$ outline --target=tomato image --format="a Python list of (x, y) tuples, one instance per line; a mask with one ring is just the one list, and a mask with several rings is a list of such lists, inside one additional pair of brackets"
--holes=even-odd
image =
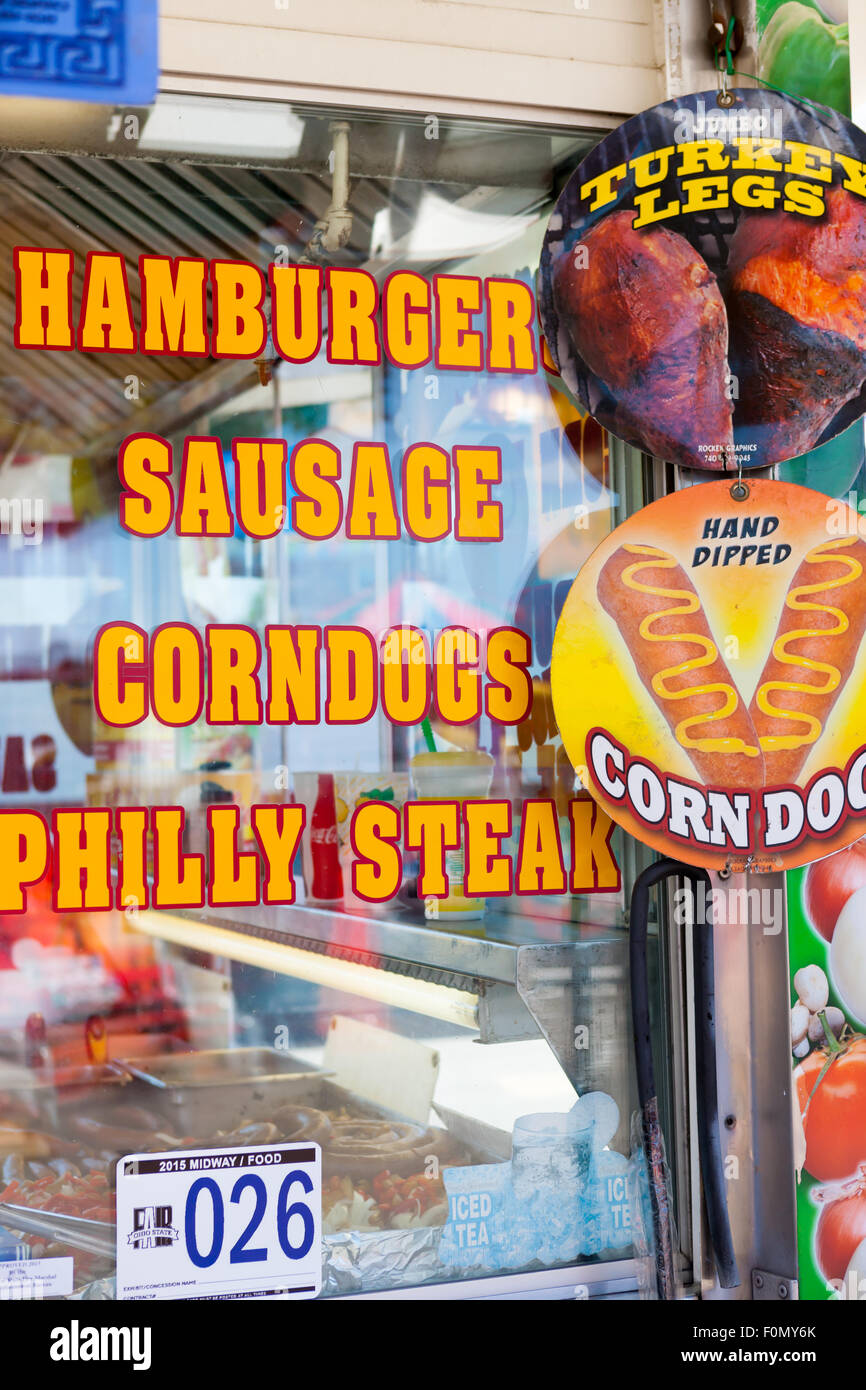
[(795, 1068), (794, 1078), (806, 1139), (805, 1169), (819, 1181), (830, 1182), (852, 1176), (866, 1159), (866, 1037), (856, 1037), (839, 1045), (827, 1070), (822, 1073), (830, 1055), (826, 1048), (816, 1049)]
[(827, 1280), (842, 1280), (858, 1247), (866, 1238), (866, 1177), (862, 1176), (838, 1188), (839, 1196), (827, 1194), (828, 1200), (823, 1201), (816, 1232), (816, 1256), (819, 1267)]

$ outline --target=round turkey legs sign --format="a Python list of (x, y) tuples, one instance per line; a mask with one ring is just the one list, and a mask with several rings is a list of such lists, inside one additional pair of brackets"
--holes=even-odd
[(805, 453), (839, 433), (866, 409), (866, 136), (837, 112), (770, 92), (736, 91), (731, 108), (719, 108), (715, 92), (675, 99), (629, 120), (593, 150), (568, 182), (550, 219), (539, 272), (539, 303), (545, 338), (567, 388), (611, 433), (669, 462), (697, 469), (735, 470), (769, 465)]

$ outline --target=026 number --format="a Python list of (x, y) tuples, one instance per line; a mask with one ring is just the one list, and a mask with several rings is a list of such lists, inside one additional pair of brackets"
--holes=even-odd
[[(198, 1268), (208, 1268), (216, 1263), (222, 1252), (225, 1230), (225, 1209), (221, 1190), (213, 1179), (201, 1177), (192, 1183), (186, 1199), (184, 1222), (186, 1248), (190, 1261)], [(296, 1182), (306, 1194), (313, 1190), (313, 1181), (305, 1171), (299, 1169), (290, 1171), (281, 1184), (276, 1203), (276, 1227), (279, 1246), (289, 1259), (301, 1259), (308, 1253), (313, 1243), (315, 1227), (312, 1211), (305, 1201), (288, 1202), (290, 1193)], [(243, 1193), (250, 1188), (255, 1195), (254, 1210), (245, 1228), (230, 1250), (229, 1263), (261, 1262), (268, 1258), (267, 1246), (248, 1248), (248, 1243), (260, 1226), (267, 1209), (267, 1188), (262, 1178), (255, 1174), (244, 1174), (234, 1184), (229, 1199), (232, 1204), (239, 1204)], [(212, 1205), (213, 1229), (210, 1249), (202, 1252), (197, 1243), (198, 1200), (206, 1192)], [(290, 1241), (289, 1227), (293, 1217), (301, 1218), (303, 1233), (298, 1245)]]

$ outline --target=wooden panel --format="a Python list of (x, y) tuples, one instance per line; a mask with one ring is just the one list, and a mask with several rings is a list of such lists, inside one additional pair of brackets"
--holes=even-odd
[[(648, 24), (652, 21), (652, 0), (487, 0), (488, 7), (497, 11), (504, 9), (521, 10), (533, 14), (573, 15), (577, 12), (590, 17)], [(456, 5), (475, 4), (478, 0), (422, 0), (423, 3)]]
[[(476, 27), (476, 42), (486, 41), (486, 47), (452, 46), (456, 25), (446, 25), (442, 13), (456, 7), (454, 0), (433, 6), (424, 0), (409, 0), (405, 9), (441, 15), (434, 39), (375, 37), (289, 28), (279, 24), (263, 27), (219, 21), (220, 13), (238, 14), (236, 0), (210, 0), (216, 19), (172, 18), (166, 13), (161, 25), (161, 66), (168, 76), (214, 77), (228, 81), (291, 84), (342, 90), (348, 103), (355, 94), (365, 94), (372, 105), (376, 92), (426, 97), (430, 111), (444, 113), (451, 99), (529, 108), (626, 113), (652, 105), (662, 97), (661, 76), (653, 64), (649, 29), (640, 24), (616, 23), (578, 16), (573, 23), (575, 43), (550, 40), (554, 52), (527, 51), (527, 40), (519, 41), (520, 28), (528, 16), (514, 11), (515, 26), (509, 30), (501, 13), (493, 26), (480, 23), (485, 6), (465, 4)], [(324, 0), (311, 10), (320, 24), (324, 5), (343, 0)], [(193, 0), (165, 0), (164, 8), (190, 6)], [(507, 32), (514, 49), (506, 49), (498, 31)], [(579, 33), (596, 35), (593, 43), (577, 41)], [(386, 13), (391, 5), (372, 4)], [(552, 22), (557, 25), (567, 22), (556, 16)], [(356, 0), (353, 11), (367, 0)]]
[[(272, 11), (265, 24), (253, 26), (283, 33), (302, 33), (449, 47), (476, 51), (480, 54), (508, 52), (530, 56), (588, 59), (600, 63), (616, 63), (623, 68), (652, 66), (651, 32), (646, 22), (621, 22), (596, 9), (578, 12), (573, 7), (561, 13), (531, 12), (521, 6), (501, 10), (493, 6), (462, 0), (382, 0), (317, 0), (317, 4)], [(208, 22), (245, 27), (236, 0), (209, 0)], [(166, 16), (196, 21), (194, 0), (169, 0), (164, 8)]]
[[(271, 79), (266, 82), (179, 72), (162, 72), (159, 89), (164, 93), (218, 96), (233, 99), (272, 100), (302, 105), (317, 104), (330, 108), (349, 107), (379, 112), (408, 113), (424, 116), (430, 114), (433, 103), (423, 91), (361, 90), (354, 86), (331, 87), (326, 84), (309, 85), (297, 80)], [(591, 111), (585, 106), (575, 107), (573, 99), (566, 105), (557, 106), (546, 103), (520, 105), (510, 98), (482, 99), (451, 96), (436, 103), (436, 114), (473, 121), (490, 120), (534, 123), (562, 128), (564, 133), (579, 128), (605, 133), (629, 113), (621, 106), (609, 106), (602, 112)]]
[[(560, 16), (651, 25), (654, 0), (381, 0), (377, 3), (361, 0), (329, 0), (328, 4), (311, 7), (308, 0), (289, 0), (286, 5), (271, 1), (255, 8), (256, 27), (306, 28), (317, 20), (323, 32), (346, 33), (354, 12), (361, 9), (377, 10), (388, 18), (393, 38), (411, 37), (416, 18), (415, 11), (425, 9), (433, 11), (457, 8), (486, 8), (496, 17), (503, 11), (519, 11), (531, 16)], [(226, 18), (236, 23), (243, 22), (236, 5), (218, 6), (209, 1), (205, 17), (201, 0), (160, 0), (159, 10), (162, 17), (195, 19), (204, 22), (213, 18)], [(335, 28), (324, 16), (338, 11), (345, 17)]]

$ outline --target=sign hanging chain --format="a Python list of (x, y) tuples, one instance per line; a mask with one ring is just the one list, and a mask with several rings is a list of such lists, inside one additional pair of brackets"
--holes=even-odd
[(718, 46), (715, 51), (714, 62), (718, 77), (718, 105), (722, 107), (731, 107), (737, 98), (727, 87), (727, 78), (736, 76), (749, 79), (784, 96), (792, 101), (801, 103), (819, 111), (824, 109), (823, 104), (789, 92), (764, 79), (753, 73), (744, 73), (734, 68), (732, 47), (737, 21), (733, 15), (728, 22), (723, 45)]
[(718, 78), (718, 87), (717, 104), (723, 108), (731, 107), (736, 99), (733, 93), (728, 90), (727, 83), (728, 77), (735, 75), (731, 46), (736, 24), (735, 16), (731, 16), (728, 23), (724, 43), (724, 50), (720, 47), (716, 52), (715, 61)]

